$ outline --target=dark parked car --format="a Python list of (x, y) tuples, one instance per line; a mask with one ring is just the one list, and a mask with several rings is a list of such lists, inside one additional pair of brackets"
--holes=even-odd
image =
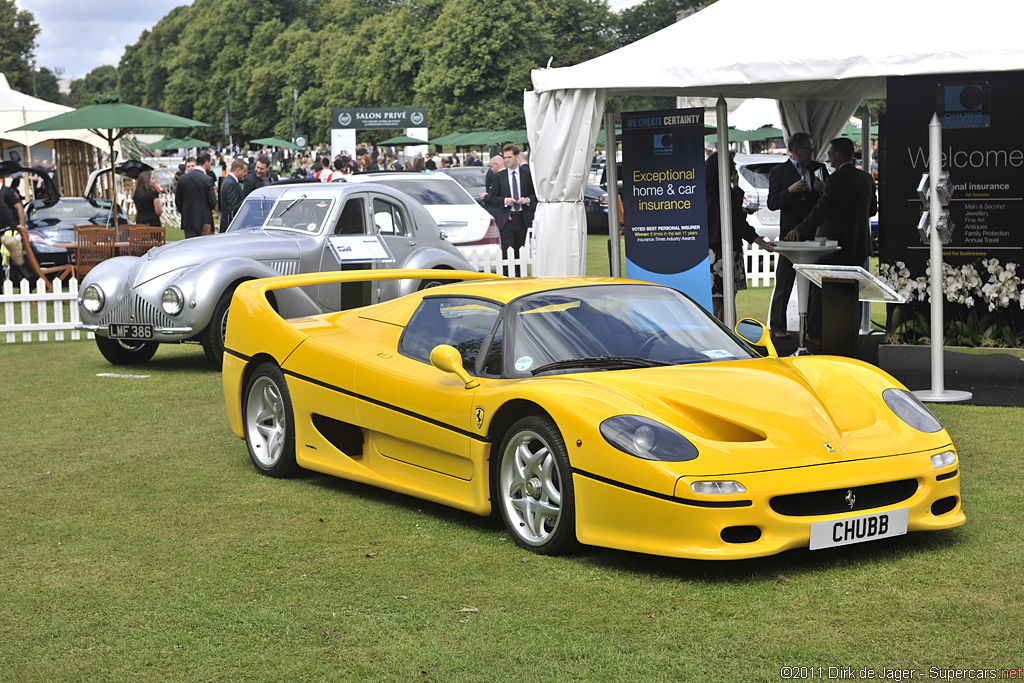
[[(36, 258), (42, 267), (65, 265), (69, 259), (69, 250), (55, 244), (69, 244), (75, 241), (74, 227), (86, 225), (114, 226), (112, 203), (109, 199), (88, 199), (80, 197), (66, 197), (57, 199), (45, 199), (29, 202), (25, 207), (29, 239)], [(130, 224), (128, 215), (119, 207), (118, 224)]]
[[(113, 227), (115, 223), (112, 204), (109, 199), (96, 198), (98, 178), (110, 173), (109, 167), (92, 172), (83, 197), (62, 197), (55, 199), (43, 199), (30, 202), (25, 205), (29, 241), (41, 267), (58, 266), (69, 263), (69, 250), (55, 244), (71, 244), (75, 242), (74, 227), (92, 225)], [(117, 174), (134, 179), (143, 171), (152, 169), (149, 165), (135, 160), (127, 160), (116, 167)], [(119, 206), (117, 224), (123, 225), (131, 222), (126, 212)], [(51, 196), (58, 196), (55, 189)]]
[(608, 234), (607, 194), (599, 184), (588, 184), (585, 191), (584, 200), (587, 222), (587, 234)]

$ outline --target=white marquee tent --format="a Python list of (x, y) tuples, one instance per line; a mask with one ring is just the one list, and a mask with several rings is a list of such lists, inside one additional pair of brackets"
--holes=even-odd
[[(0, 139), (28, 148), (32, 145), (40, 144), (56, 139), (63, 139), (84, 141), (105, 151), (107, 147), (104, 140), (86, 130), (74, 130), (64, 131), (7, 133), (12, 129), (30, 123), (52, 117), (64, 112), (71, 111), (71, 107), (56, 104), (13, 90), (10, 86), (4, 74), (0, 73)], [(23, 156), (27, 162), (27, 150)]]
[[(538, 251), (537, 275), (573, 275), (585, 273), (586, 227), (582, 196), (608, 95), (641, 94), (737, 98), (769, 98), (778, 100), (785, 130), (809, 132), (820, 144), (837, 135), (863, 98), (886, 97), (886, 76), (1024, 70), (1024, 43), (1018, 34), (1024, 22), (1024, 3), (1019, 0), (976, 0), (966, 5), (958, 0), (861, 0), (853, 4), (823, 3), (818, 0), (723, 0), (649, 37), (592, 60), (571, 67), (533, 70), (534, 91), (525, 92), (524, 101), (533, 174), (539, 201), (535, 222)], [(758, 37), (770, 29), (775, 34), (771, 41)]]

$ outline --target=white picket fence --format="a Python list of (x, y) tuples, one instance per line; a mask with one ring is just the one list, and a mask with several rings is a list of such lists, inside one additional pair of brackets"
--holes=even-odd
[(760, 248), (757, 244), (748, 244), (743, 242), (743, 254), (748, 287), (774, 287), (775, 267), (778, 255)]
[(487, 272), (503, 274), (507, 272), (514, 275), (518, 266), (519, 276), (524, 277), (532, 275), (535, 258), (535, 245), (532, 227), (527, 233), (524, 245), (520, 250), (520, 254), (517, 258), (513, 249), (509, 248), (504, 256), (500, 255), (500, 250), (490, 249), (478, 249), (460, 250), (469, 262), (480, 272)]
[(39, 279), (34, 286), (24, 279), (16, 290), (12, 281), (4, 281), (0, 303), (3, 313), (0, 332), (4, 334), (7, 343), (41, 341), (55, 341), (92, 339), (94, 335), (74, 328), (80, 321), (77, 304), (78, 281), (73, 278), (65, 283), (58, 279), (54, 280), (52, 293), (47, 293), (45, 280)]
[[(71, 340), (92, 339), (95, 335), (75, 329), (80, 320), (77, 306), (78, 280), (70, 279), (66, 284), (54, 279), (52, 293), (47, 293), (44, 280), (39, 279), (33, 287), (27, 280), (22, 280), (16, 292), (13, 282), (4, 281), (0, 304), (3, 315), (0, 321), (0, 333), (4, 334), (7, 343), (37, 341), (42, 342)], [(522, 277), (532, 275), (536, 247), (531, 230), (518, 259), (510, 248), (502, 260), (494, 250), (471, 250), (464, 254), (469, 262), (482, 272), (503, 273), (506, 266), (512, 274), (518, 266)], [(744, 245), (744, 256), (749, 287), (773, 286), (776, 255), (761, 249), (755, 245)]]

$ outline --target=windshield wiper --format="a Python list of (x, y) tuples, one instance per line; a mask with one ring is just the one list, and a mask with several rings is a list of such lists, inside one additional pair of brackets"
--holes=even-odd
[(298, 197), (288, 204), (286, 208), (278, 215), (279, 218), (289, 211), (295, 204), (302, 200), (306, 198), (307, 194), (303, 194)]
[(635, 368), (673, 365), (674, 364), (635, 356), (601, 356), (599, 357), (588, 357), (569, 359), (551, 362), (530, 371), (534, 375), (550, 370), (568, 368), (591, 367), (605, 368), (610, 367), (624, 367)]

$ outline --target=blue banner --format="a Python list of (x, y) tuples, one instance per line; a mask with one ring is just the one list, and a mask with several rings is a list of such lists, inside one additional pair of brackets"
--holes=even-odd
[(712, 310), (711, 283), (704, 170), (704, 109), (689, 109), (622, 113), (623, 174), (621, 193), (623, 205), (626, 266), (626, 277), (663, 284), (683, 291), (708, 311)]

